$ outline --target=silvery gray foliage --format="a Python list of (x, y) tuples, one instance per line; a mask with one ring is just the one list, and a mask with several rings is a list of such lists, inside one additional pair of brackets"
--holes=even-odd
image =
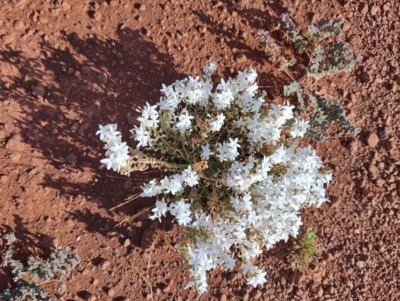
[(341, 32), (341, 27), (344, 22), (344, 19), (336, 20), (323, 19), (321, 20), (308, 26), (307, 34), (309, 39), (312, 41), (319, 39), (324, 39), (335, 35), (339, 35)]
[(301, 36), (299, 29), (291, 17), (287, 14), (283, 14), (281, 18), (281, 23), (283, 28), (287, 33), (297, 52), (300, 54), (304, 52), (309, 52), (311, 57), (309, 66), (307, 68), (307, 75), (317, 80), (327, 76), (331, 76), (341, 72), (350, 72), (353, 68), (355, 64), (361, 57), (351, 52), (347, 43), (340, 41), (327, 42), (323, 43), (323, 40), (329, 37), (338, 36), (341, 32), (341, 27), (344, 22), (344, 19), (336, 20), (323, 19), (315, 23), (308, 26), (307, 34), (308, 40)]
[[(72, 271), (80, 262), (79, 256), (75, 254), (71, 255), (68, 253), (72, 250), (68, 247), (60, 248), (53, 252), (47, 260), (42, 260), (36, 257), (30, 256), (26, 267), (18, 260), (12, 258), (14, 251), (11, 246), (16, 239), (14, 233), (10, 233), (2, 237), (8, 242), (6, 244), (10, 246), (3, 254), (3, 260), (1, 266), (4, 267), (8, 266), (12, 268), (13, 279), (16, 284), (15, 288), (11, 289), (7, 289), (0, 293), (0, 300), (19, 301), (31, 300), (56, 301), (55, 299), (51, 299), (43, 290), (40, 286), (38, 282), (47, 282), (54, 279), (60, 281)], [(61, 282), (59, 292), (63, 293), (67, 287)], [(32, 283), (27, 282), (23, 278), (28, 274)]]
[(0, 293), (0, 300), (9, 301), (24, 301), (29, 300), (36, 301), (58, 301), (57, 299), (53, 299), (48, 296), (43, 290), (40, 286), (33, 283), (29, 283), (22, 281), (13, 289), (7, 289)]
[(324, 140), (323, 132), (326, 132), (330, 123), (336, 122), (345, 131), (355, 136), (359, 133), (359, 129), (354, 126), (346, 117), (344, 108), (340, 104), (338, 100), (328, 100), (325, 98), (314, 94), (301, 88), (298, 82), (295, 81), (283, 87), (283, 92), (284, 96), (289, 96), (296, 92), (298, 104), (295, 109), (299, 114), (299, 115), (303, 117), (307, 116), (310, 122), (310, 126), (306, 134), (306, 137), (320, 141)]
[(305, 39), (301, 36), (299, 28), (297, 26), (293, 20), (289, 15), (289, 14), (286, 13), (282, 15), (281, 19), (281, 23), (283, 28), (287, 33), (291, 42), (293, 43), (296, 50), (299, 54), (301, 54), (306, 51), (310, 50), (310, 43)]
[(326, 76), (331, 76), (341, 72), (350, 72), (353, 68), (356, 62), (361, 59), (361, 57), (351, 52), (347, 43), (341, 42), (333, 42), (323, 45), (318, 45), (312, 54), (310, 63), (307, 69), (307, 75), (317, 80), (322, 78)]
[(296, 81), (294, 81), (288, 85), (285, 85), (283, 88), (283, 92), (284, 96), (289, 96), (294, 93), (298, 91), (299, 91), (300, 87), (299, 83)]
[[(296, 51), (300, 54), (304, 52), (308, 54), (310, 61), (306, 71), (307, 76), (318, 80), (326, 76), (331, 76), (341, 72), (350, 72), (353, 68), (355, 64), (361, 57), (351, 52), (348, 44), (340, 41), (341, 26), (344, 22), (344, 19), (336, 20), (324, 19), (308, 26), (307, 33), (307, 39), (302, 36), (299, 29), (292, 18), (287, 14), (283, 14), (281, 18), (281, 23), (282, 27), (286, 32)], [(319, 96), (303, 87), (300, 80), (295, 81), (289, 73), (289, 75), (293, 80), (290, 84), (283, 86), (283, 95), (287, 97), (295, 93), (297, 98), (298, 104), (295, 110), (304, 118), (308, 118), (310, 122), (306, 136), (316, 140), (324, 140), (323, 132), (327, 130), (330, 123), (336, 122), (347, 132), (357, 136), (359, 130), (345, 117), (345, 110), (337, 100), (328, 100), (327, 98)], [(266, 31), (260, 31), (258, 34), (261, 44), (265, 45), (265, 50), (270, 59), (275, 58), (281, 62), (281, 70), (287, 71), (288, 66), (287, 62), (295, 62), (284, 57), (283, 51), (277, 43)], [(270, 56), (279, 49), (279, 56)]]

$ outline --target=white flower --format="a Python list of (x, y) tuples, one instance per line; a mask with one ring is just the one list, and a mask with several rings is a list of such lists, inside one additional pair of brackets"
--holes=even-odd
[(223, 113), (219, 113), (221, 114), (218, 114), (216, 120), (215, 120), (210, 123), (212, 132), (216, 132), (220, 130), (224, 122), (225, 118), (224, 114)]
[(265, 275), (266, 277), (266, 272), (263, 272), (263, 270), (261, 270), (250, 264), (242, 263), (243, 270), (243, 274), (245, 275), (247, 282), (247, 284), (254, 286), (252, 287), (257, 287), (258, 285), (263, 284), (266, 282)]
[(180, 199), (179, 201), (175, 203), (171, 203), (169, 206), (169, 210), (172, 215), (174, 215), (179, 225), (185, 226), (189, 224), (192, 221), (191, 216), (190, 208), (190, 204), (184, 201), (188, 201), (184, 199)]
[(156, 201), (155, 208), (152, 209), (153, 215), (152, 214), (149, 218), (152, 220), (156, 219), (157, 218), (161, 223), (161, 217), (166, 215), (168, 208), (165, 202), (164, 198), (160, 201)]
[(228, 143), (224, 142), (223, 144), (219, 143), (218, 144), (217, 148), (218, 152), (217, 156), (221, 163), (222, 162), (231, 160), (235, 160), (235, 159), (239, 154), (237, 148), (240, 148), (240, 145), (238, 143), (238, 138), (233, 139), (229, 137), (229, 141)]
[(100, 140), (104, 141), (105, 142), (112, 141), (116, 139), (121, 136), (121, 134), (118, 130), (117, 132), (117, 124), (109, 124), (104, 126), (100, 125), (99, 124), (99, 129), (96, 133), (96, 135), (100, 135)]
[(269, 116), (273, 117), (275, 119), (276, 123), (276, 124), (280, 126), (284, 124), (289, 120), (293, 118), (293, 110), (294, 106), (275, 105), (274, 103), (271, 103), (271, 108), (269, 112)]
[(155, 179), (152, 180), (141, 187), (143, 192), (139, 195), (142, 197), (152, 197), (157, 195), (161, 193), (162, 191), (162, 189)]
[(136, 147), (138, 148), (143, 147), (147, 147), (145, 146), (151, 145), (152, 141), (150, 134), (145, 127), (141, 126), (139, 127), (135, 126), (131, 131), (134, 135), (135, 140), (139, 142)]
[(190, 115), (186, 108), (184, 109), (183, 109), (178, 117), (178, 121), (175, 125), (175, 128), (179, 130), (182, 134), (183, 133), (186, 131), (191, 129), (191, 119), (195, 118), (194, 117)]
[(296, 119), (294, 124), (292, 126), (289, 135), (294, 138), (299, 137), (304, 137), (310, 125), (309, 126), (309, 121), (305, 121), (297, 119)]
[(210, 77), (218, 68), (216, 63), (214, 62), (210, 62), (209, 64), (203, 67), (203, 71), (207, 77)]
[(192, 187), (198, 184), (199, 182), (200, 177), (198, 176), (197, 172), (193, 171), (192, 170), (191, 166), (189, 164), (188, 168), (183, 171), (181, 175), (185, 182), (189, 187)]
[(208, 160), (211, 155), (213, 155), (213, 152), (211, 152), (209, 144), (205, 144), (207, 145), (201, 146), (202, 148), (201, 159), (204, 160)]
[(233, 86), (231, 85), (229, 81), (227, 82), (226, 83), (224, 79), (221, 79), (221, 83), (217, 86), (216, 92), (213, 95), (212, 100), (214, 104), (217, 109), (224, 109), (229, 108), (234, 100), (235, 94)]

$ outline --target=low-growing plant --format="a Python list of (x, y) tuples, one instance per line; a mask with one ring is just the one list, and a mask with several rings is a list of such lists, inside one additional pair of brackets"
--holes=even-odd
[(207, 272), (218, 267), (231, 271), (238, 262), (248, 284), (255, 287), (265, 282), (266, 271), (254, 265), (254, 259), (262, 253), (263, 248), (271, 248), (280, 240), (288, 241), (289, 236), (296, 237), (302, 224), (299, 210), (314, 205), (320, 206), (326, 201), (325, 186), (331, 179), (331, 174), (322, 170), (322, 162), (311, 147), (301, 142), (309, 127), (309, 122), (296, 117), (293, 112), (294, 106), (276, 104), (266, 101), (263, 93), (258, 93), (257, 74), (253, 69), (240, 70), (237, 76), (214, 85), (210, 77), (216, 69), (216, 65), (212, 63), (205, 67), (203, 77), (187, 77), (161, 89), (163, 95), (156, 105), (147, 104), (140, 110), (139, 124), (130, 131), (137, 142), (136, 150), (124, 143), (116, 124), (100, 125), (97, 133), (105, 144), (106, 158), (100, 161), (110, 169), (125, 175), (151, 167), (157, 167), (166, 172), (165, 176), (150, 181), (142, 186), (141, 197), (158, 197), (150, 218), (160, 220), (170, 213), (183, 228), (183, 235), (178, 248), (189, 269), (190, 281), (187, 287), (194, 287), (200, 294), (207, 291)]
[(67, 247), (61, 248), (54, 251), (47, 260), (43, 260), (37, 257), (31, 256), (28, 259), (26, 268), (19, 260), (13, 260), (14, 251), (11, 246), (16, 240), (14, 233), (9, 233), (3, 237), (9, 247), (3, 254), (2, 267), (11, 267), (14, 281), (16, 285), (13, 289), (7, 289), (0, 293), (1, 300), (18, 301), (32, 300), (55, 301), (57, 299), (52, 299), (45, 293), (40, 285), (47, 282), (55, 280), (59, 282), (59, 293), (62, 294), (66, 291), (66, 285), (60, 281), (66, 276), (80, 263), (80, 259), (78, 255), (70, 255), (71, 248)]
[[(352, 125), (345, 115), (345, 110), (340, 104), (338, 100), (327, 97), (322, 97), (314, 91), (314, 83), (310, 82), (310, 78), (317, 80), (327, 76), (331, 76), (341, 72), (350, 72), (361, 57), (351, 52), (348, 44), (340, 40), (341, 27), (344, 21), (342, 20), (332, 20), (324, 19), (308, 26), (307, 33), (307, 38), (302, 36), (299, 29), (291, 17), (287, 14), (283, 14), (281, 20), (282, 27), (295, 47), (296, 52), (300, 54), (305, 53), (309, 56), (310, 61), (305, 70), (306, 77), (295, 79), (288, 69), (288, 66), (292, 66), (296, 62), (296, 58), (288, 59), (283, 54), (283, 50), (276, 40), (275, 41), (267, 31), (259, 31), (258, 34), (260, 43), (264, 45), (266, 54), (270, 61), (278, 62), (281, 70), (285, 72), (292, 81), (291, 83), (283, 87), (283, 94), (286, 98), (295, 93), (298, 103), (296, 110), (301, 117), (310, 120), (310, 126), (306, 136), (313, 139), (322, 140), (330, 124), (336, 122), (346, 131), (356, 136), (359, 131), (356, 127)], [(333, 41), (328, 39), (338, 37)]]
[(297, 239), (294, 243), (293, 248), (289, 255), (289, 261), (293, 270), (296, 271), (302, 271), (307, 270), (311, 262), (315, 257), (318, 253), (318, 236), (317, 238), (318, 229), (311, 229), (306, 232), (303, 236)]

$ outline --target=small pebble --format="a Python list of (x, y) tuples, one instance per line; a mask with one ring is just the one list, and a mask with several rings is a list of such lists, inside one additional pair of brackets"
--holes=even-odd
[(375, 148), (376, 146), (379, 142), (379, 138), (377, 134), (375, 133), (370, 133), (367, 138), (367, 142), (368, 144), (371, 148)]
[(70, 153), (66, 158), (67, 162), (73, 165), (77, 163), (77, 158), (75, 154), (74, 153)]
[(113, 297), (115, 294), (115, 290), (112, 288), (110, 288), (107, 293), (109, 295), (107, 296)]
[(153, 237), (154, 231), (151, 229), (145, 229), (142, 234), (141, 239), (141, 247), (142, 249), (146, 249), (150, 247), (151, 246), (153, 241)]
[(106, 270), (110, 265), (111, 263), (109, 262), (111, 261), (103, 260), (100, 265), (100, 266), (102, 270)]
[(127, 238), (124, 242), (123, 246), (126, 247), (130, 246), (131, 244), (131, 242), (129, 238)]
[(83, 66), (81, 69), (82, 74), (85, 74), (86, 75), (90, 73), (90, 68), (87, 66)]
[(100, 20), (102, 16), (100, 12), (96, 11), (93, 16), (93, 17), (96, 21), (100, 21)]
[(13, 25), (16, 30), (18, 30), (23, 29), (25, 25), (24, 24), (22, 21), (18, 20), (16, 20)]
[(33, 90), (32, 94), (38, 98), (43, 98), (45, 94), (45, 89), (43, 85), (39, 84), (37, 85), (33, 88)]
[(247, 58), (245, 54), (241, 53), (237, 55), (236, 59), (237, 63), (242, 63), (246, 62)]

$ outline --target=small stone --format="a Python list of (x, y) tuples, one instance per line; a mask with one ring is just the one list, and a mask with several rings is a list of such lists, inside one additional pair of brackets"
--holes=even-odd
[(368, 12), (369, 8), (368, 4), (366, 3), (361, 3), (361, 6), (360, 13), (364, 15)]
[(21, 20), (16, 20), (13, 25), (16, 30), (18, 30), (23, 29), (25, 25), (24, 24)]
[(99, 282), (100, 281), (96, 278), (95, 277), (92, 281), (92, 285), (97, 286)]
[(363, 83), (369, 83), (370, 81), (370, 77), (368, 73), (369, 72), (365, 72), (365, 71), (361, 73), (360, 78)]
[(345, 22), (343, 25), (342, 29), (345, 33), (346, 32), (351, 28), (351, 23), (349, 22)]
[(243, 63), (247, 61), (247, 58), (245, 54), (241, 53), (237, 55), (236, 59), (237, 63)]
[(142, 12), (146, 10), (146, 6), (144, 4), (140, 4), (138, 8), (140, 12), (141, 10)]
[(81, 69), (82, 74), (88, 75), (90, 72), (91, 71), (89, 67), (87, 66), (83, 66)]
[(80, 40), (80, 37), (78, 33), (74, 32), (73, 31), (70, 35), (70, 39), (74, 42), (76, 42)]
[(356, 263), (357, 267), (362, 268), (364, 268), (366, 264), (365, 261), (359, 261)]
[(153, 241), (153, 237), (154, 231), (151, 229), (145, 229), (142, 234), (141, 239), (141, 248), (143, 249), (147, 249), (151, 246)]
[(97, 198), (94, 198), (89, 201), (99, 206), (103, 204), (102, 203), (101, 200)]
[(108, 78), (106, 73), (102, 72), (101, 71), (98, 75), (98, 78), (101, 83), (106, 83)]
[(122, 59), (123, 57), (123, 53), (119, 52), (116, 54), (116, 56), (118, 59)]
[(109, 295), (107, 296), (113, 297), (115, 294), (115, 290), (112, 288), (110, 288), (107, 293)]
[(290, 283), (295, 284), (293, 285), (297, 286), (303, 281), (305, 277), (303, 273), (301, 272), (293, 272), (290, 277)]
[(322, 297), (324, 293), (324, 291), (322, 287), (323, 286), (320, 286), (318, 291), (317, 294), (318, 297)]
[(75, 154), (74, 153), (70, 153), (66, 158), (67, 162), (73, 165), (77, 163), (77, 158)]
[(14, 41), (15, 37), (13, 34), (3, 34), (1, 37), (2, 42), (3, 40), (4, 45), (6, 45), (12, 43)]
[(137, 121), (138, 116), (128, 116), (127, 119), (128, 124), (133, 125), (138, 124), (138, 119)]
[(8, 181), (9, 177), (6, 175), (1, 175), (0, 178), (0, 182), (2, 183), (6, 183)]
[(130, 237), (134, 237), (136, 234), (136, 230), (130, 227), (128, 227), (125, 231), (126, 236)]
[(32, 94), (38, 98), (43, 98), (45, 94), (45, 87), (43, 85), (39, 84), (37, 84), (33, 89)]
[(399, 180), (396, 184), (396, 191), (398, 196), (400, 197), (400, 182)]
[(15, 6), (23, 6), (21, 5), (25, 4), (26, 0), (11, 0), (12, 4)]
[(23, 151), (25, 148), (25, 144), (21, 136), (17, 134), (18, 135), (14, 135), (11, 139), (9, 139), (6, 145), (6, 149), (16, 151)]
[(97, 12), (94, 12), (93, 17), (96, 21), (100, 21), (100, 20), (102, 16), (102, 15), (99, 11), (95, 11)]
[(227, 297), (224, 293), (220, 298), (221, 301), (227, 301)]
[(150, 34), (150, 30), (149, 30), (146, 28), (142, 28), (141, 31), (144, 36), (148, 37)]
[(19, 162), (20, 158), (21, 160), (22, 155), (19, 153), (12, 153), (10, 156), (11, 161), (15, 163)]
[(371, 15), (375, 15), (379, 13), (380, 9), (379, 6), (375, 5), (370, 8), (370, 13)]
[(355, 34), (354, 34), (350, 36), (349, 37), (348, 39), (351, 45), (355, 45), (359, 43), (361, 40), (359, 36)]
[(167, 293), (171, 291), (171, 285), (167, 285), (169, 286), (166, 286), (163, 290), (164, 293)]
[(119, 3), (115, 0), (111, 0), (110, 3), (110, 4), (112, 7), (116, 7), (118, 4)]
[(110, 261), (106, 260), (102, 260), (100, 263), (100, 266), (102, 270), (106, 270), (110, 265), (111, 264)]
[(70, 131), (72, 132), (76, 132), (79, 128), (79, 124), (75, 123), (70, 127)]
[(127, 238), (124, 242), (123, 246), (126, 247), (130, 246), (131, 244), (131, 242), (129, 238)]
[(132, 189), (133, 184), (131, 179), (129, 178), (125, 181), (124, 186), (123, 184), (124, 189), (129, 190), (131, 187)]
[(48, 248), (52, 247), (52, 238), (47, 236), (45, 236), (41, 241), (40, 243), (43, 247)]
[(71, 6), (68, 2), (64, 1), (63, 0), (62, 7), (64, 11), (67, 11), (71, 9)]
[(262, 292), (260, 290), (256, 290), (254, 291), (253, 291), (251, 295), (253, 298), (253, 300), (259, 300), (262, 296)]
[(371, 148), (375, 148), (376, 146), (379, 142), (379, 138), (377, 134), (375, 133), (370, 133), (367, 138), (367, 142), (368, 144)]
[(93, 301), (97, 300), (97, 297), (96, 296), (89, 293), (88, 292), (85, 296), (85, 300), (89, 301)]

